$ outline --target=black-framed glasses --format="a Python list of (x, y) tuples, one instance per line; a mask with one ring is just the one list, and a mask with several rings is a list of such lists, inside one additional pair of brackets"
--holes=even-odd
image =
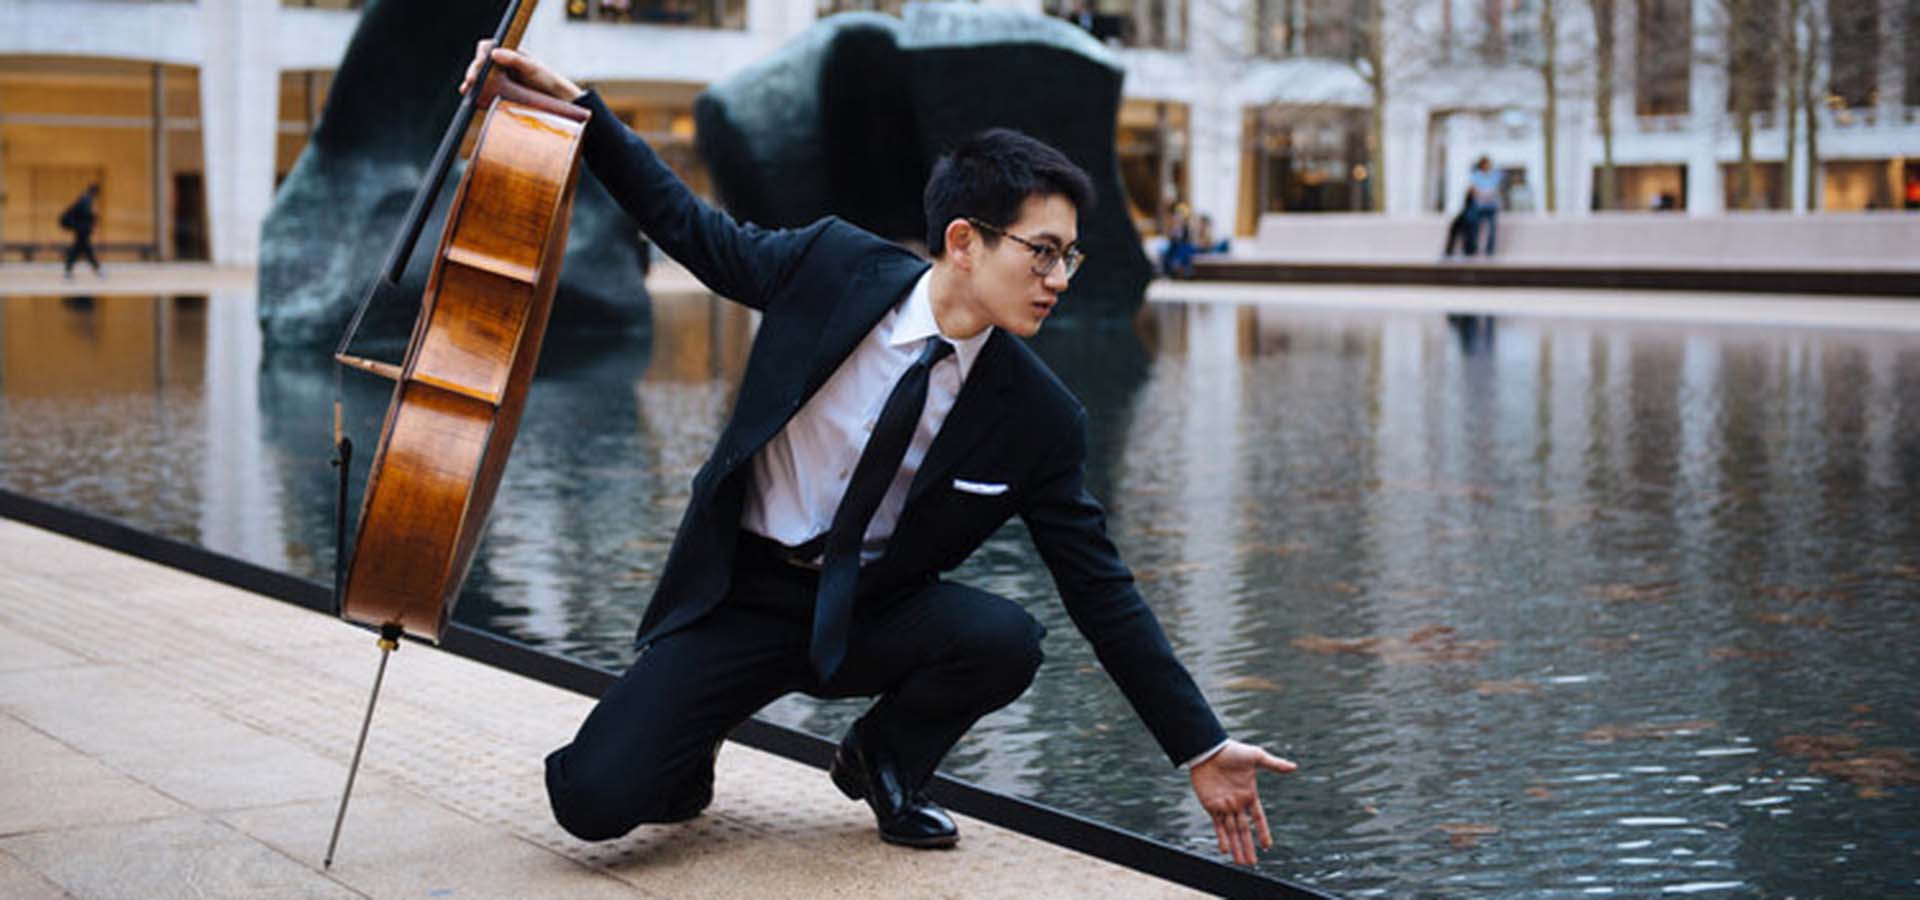
[(1065, 275), (1071, 279), (1086, 260), (1086, 254), (1075, 245), (1062, 248), (1052, 243), (1027, 239), (969, 216), (966, 220), (975, 227), (1013, 240), (1031, 251), (1034, 259), (1031, 271), (1036, 276), (1044, 278), (1052, 272), (1056, 265), (1065, 262)]

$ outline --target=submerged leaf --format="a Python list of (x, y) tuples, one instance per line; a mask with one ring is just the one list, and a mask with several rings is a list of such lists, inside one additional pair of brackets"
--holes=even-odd
[(1635, 725), (1604, 725), (1590, 730), (1582, 736), (1589, 742), (1608, 742), (1624, 740), (1655, 739), (1664, 739), (1694, 735), (1717, 727), (1717, 723), (1710, 720), (1686, 720), (1672, 723), (1646, 723)]
[(1763, 624), (1801, 627), (1815, 629), (1826, 629), (1831, 627), (1831, 620), (1823, 615), (1810, 615), (1798, 616), (1788, 613), (1757, 612), (1749, 614), (1750, 619)]
[(1597, 594), (1609, 603), (1638, 602), (1662, 603), (1667, 602), (1679, 585), (1673, 581), (1636, 584), (1620, 583), (1592, 586), (1588, 587), (1589, 592)]
[(1868, 749), (1863, 754), (1837, 759), (1815, 761), (1809, 767), (1812, 772), (1846, 781), (1860, 788), (1877, 789), (1920, 785), (1920, 764), (1909, 751), (1898, 748), (1885, 747)]
[(1851, 735), (1835, 734), (1822, 735), (1796, 734), (1783, 737), (1775, 741), (1775, 749), (1784, 755), (1819, 760), (1832, 759), (1844, 752), (1853, 750), (1861, 746), (1861, 740)]
[(1468, 823), (1444, 823), (1435, 827), (1446, 835), (1455, 848), (1470, 848), (1476, 846), (1481, 838), (1498, 834), (1501, 830), (1496, 826)]
[(1275, 693), (1281, 692), (1283, 688), (1277, 683), (1269, 679), (1257, 676), (1244, 676), (1231, 679), (1223, 683), (1222, 687), (1227, 690), (1234, 691), (1251, 691)]
[(1316, 635), (1303, 636), (1292, 641), (1292, 646), (1305, 651), (1325, 655), (1347, 654), (1375, 656), (1388, 662), (1427, 664), (1451, 662), (1474, 662), (1499, 645), (1499, 641), (1487, 640), (1472, 641), (1455, 639), (1456, 629), (1443, 625), (1431, 625), (1416, 630), (1404, 638), (1332, 638)]
[(1475, 691), (1482, 695), (1497, 695), (1520, 694), (1530, 695), (1539, 693), (1539, 686), (1535, 683), (1523, 680), (1512, 680), (1510, 681), (1487, 681), (1477, 682), (1474, 687)]
[(1780, 662), (1788, 659), (1790, 655), (1782, 651), (1763, 650), (1731, 646), (1711, 648), (1708, 652), (1709, 658), (1719, 662), (1742, 660), (1754, 662)]

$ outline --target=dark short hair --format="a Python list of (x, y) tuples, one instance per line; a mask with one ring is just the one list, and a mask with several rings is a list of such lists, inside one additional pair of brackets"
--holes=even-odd
[[(966, 138), (935, 163), (922, 197), (927, 220), (927, 249), (934, 258), (944, 254), (944, 231), (954, 218), (972, 217), (995, 227), (1005, 227), (1017, 219), (1024, 201), (1033, 196), (1063, 196), (1081, 212), (1093, 207), (1094, 189), (1088, 175), (1057, 149), (1013, 129), (993, 128)], [(986, 233), (984, 240), (996, 240), (998, 236)]]

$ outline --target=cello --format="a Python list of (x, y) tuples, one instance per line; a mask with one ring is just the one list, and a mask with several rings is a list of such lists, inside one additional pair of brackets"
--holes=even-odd
[[(389, 656), (405, 634), (437, 644), (452, 614), (503, 473), (528, 392), (557, 286), (580, 166), (586, 111), (512, 82), (486, 61), (444, 136), (386, 263), (335, 351), (334, 439), (341, 482), (334, 600), (340, 617), (378, 630), (381, 659), (323, 865), (330, 867)], [(398, 299), (400, 281), (431, 207), (480, 107), (488, 108), (446, 217), (408, 345), (399, 366), (350, 354), (348, 349), (371, 303)], [(342, 432), (339, 372), (343, 366), (370, 372), (395, 381), (368, 479), (354, 543), (345, 545), (346, 474), (353, 447)], [(535, 0), (510, 0), (493, 38), (496, 46), (516, 47), (535, 8)]]

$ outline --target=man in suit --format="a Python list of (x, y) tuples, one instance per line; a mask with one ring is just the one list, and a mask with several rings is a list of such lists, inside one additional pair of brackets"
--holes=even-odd
[(1028, 687), (1040, 662), (1043, 627), (1013, 601), (942, 579), (1015, 514), (1023, 517), (1075, 623), (1175, 766), (1187, 767), (1197, 798), (1213, 817), (1221, 849), (1247, 865), (1271, 839), (1255, 784), (1258, 771), (1292, 772), (1294, 764), (1227, 737), (1106, 538), (1102, 508), (1084, 489), (1085, 410), (1019, 338), (1036, 334), (1079, 264), (1077, 213), (1093, 199), (1088, 177), (1056, 150), (1014, 131), (994, 130), (966, 141), (936, 166), (925, 192), (931, 262), (833, 217), (793, 231), (742, 225), (698, 200), (600, 100), (526, 55), (482, 44), (467, 83), (486, 54), (515, 80), (592, 112), (582, 150), (590, 168), (655, 243), (718, 294), (763, 313), (730, 420), (692, 486), (692, 497), (638, 634), (639, 657), (586, 718), (573, 742), (547, 757), (547, 787), (557, 821), (583, 840), (614, 839), (640, 824), (696, 817), (712, 800), (714, 759), (727, 732), (767, 703), (793, 690), (819, 697), (879, 697), (844, 739), (829, 774), (846, 796), (870, 804), (882, 840), (911, 847), (951, 847), (959, 836), (953, 820), (920, 792), (944, 755), (978, 718), (1013, 701)]

